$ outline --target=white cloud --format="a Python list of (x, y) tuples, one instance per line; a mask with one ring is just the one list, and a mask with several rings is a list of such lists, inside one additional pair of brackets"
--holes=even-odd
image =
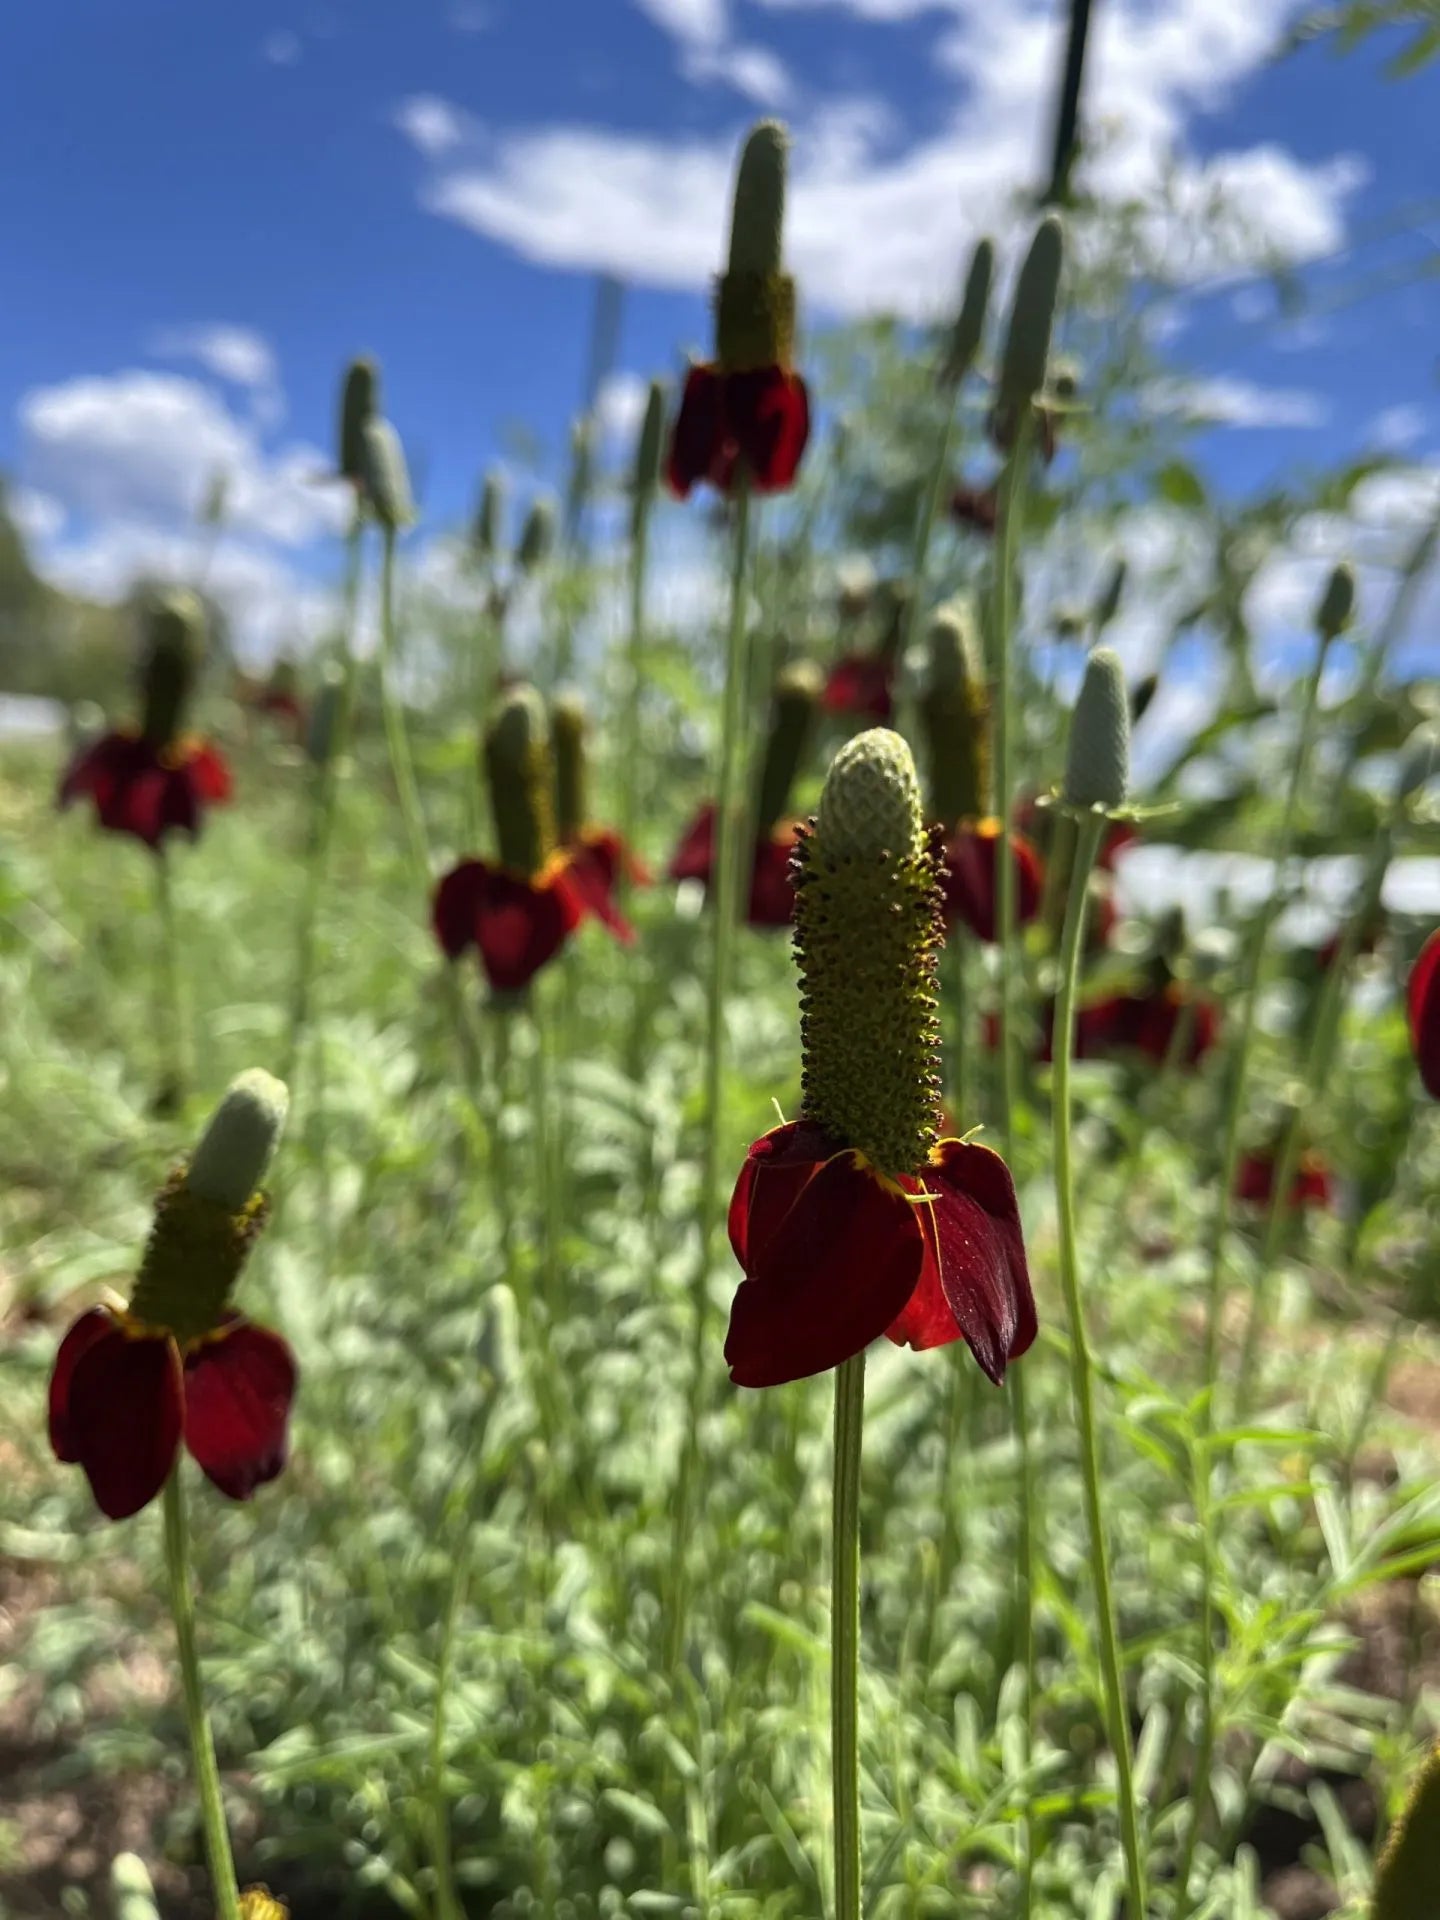
[(1245, 428), (1319, 428), (1329, 419), (1330, 408), (1323, 396), (1310, 390), (1266, 387), (1240, 377), (1222, 375), (1168, 378), (1152, 383), (1140, 399), (1150, 413), (1180, 416), (1198, 424), (1217, 424)]
[(1377, 445), (1389, 451), (1403, 451), (1423, 439), (1428, 429), (1428, 417), (1424, 407), (1411, 403), (1402, 403), (1382, 409), (1368, 425), (1368, 437)]
[(29, 546), (53, 539), (61, 531), (67, 517), (64, 506), (52, 496), (29, 487), (13, 487), (6, 490), (3, 497), (6, 515), (23, 536)]
[(639, 432), (647, 404), (649, 383), (633, 372), (616, 372), (607, 377), (598, 393), (594, 411), (602, 438), (624, 448), (632, 446)]
[(223, 322), (164, 328), (153, 337), (148, 350), (158, 357), (194, 359), (216, 376), (240, 386), (270, 391), (278, 386), (278, 372), (275, 354), (269, 342), (254, 330)]
[(271, 64), (284, 67), (297, 64), (301, 57), (302, 45), (298, 34), (287, 30), (278, 30), (268, 35), (261, 45), (262, 57)]
[(425, 94), (410, 96), (401, 101), (393, 111), (392, 122), (423, 153), (433, 158), (454, 150), (470, 138), (474, 130), (469, 117), (451, 103), (435, 95)]
[(494, 16), (490, 7), (467, 0), (465, 4), (456, 5), (450, 12), (449, 23), (453, 30), (466, 33), (478, 33), (488, 30), (494, 23)]
[(728, 36), (728, 21), (725, 0), (635, 0), (638, 8), (666, 33), (687, 46), (719, 48)]
[(713, 79), (729, 85), (762, 107), (778, 108), (787, 104), (793, 96), (792, 82), (783, 62), (773, 51), (758, 45), (731, 45), (714, 51), (698, 50), (682, 64), (686, 77), (696, 81)]

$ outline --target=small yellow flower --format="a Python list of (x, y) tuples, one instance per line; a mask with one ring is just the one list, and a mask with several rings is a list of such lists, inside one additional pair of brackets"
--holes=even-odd
[(274, 1898), (266, 1888), (256, 1886), (241, 1893), (240, 1904), (241, 1920), (289, 1920), (289, 1909), (283, 1902)]

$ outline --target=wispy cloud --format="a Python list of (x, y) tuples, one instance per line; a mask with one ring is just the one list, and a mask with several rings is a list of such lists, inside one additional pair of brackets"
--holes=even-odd
[(1310, 429), (1322, 427), (1330, 417), (1330, 407), (1323, 395), (1308, 390), (1265, 386), (1237, 376), (1172, 377), (1152, 383), (1141, 397), (1142, 405), (1153, 414), (1178, 416), (1196, 424), (1226, 425), (1231, 427)]
[(262, 57), (271, 64), (283, 67), (294, 66), (302, 57), (302, 43), (298, 34), (288, 30), (276, 30), (267, 35), (261, 46)]
[(475, 127), (469, 116), (451, 103), (434, 94), (419, 94), (406, 97), (393, 109), (391, 121), (423, 154), (436, 158), (464, 145), (475, 134)]
[(635, 0), (636, 7), (677, 44), (682, 74), (694, 84), (716, 82), (727, 85), (758, 104), (772, 108), (786, 105), (795, 90), (782, 60), (768, 47), (734, 42), (726, 0)]

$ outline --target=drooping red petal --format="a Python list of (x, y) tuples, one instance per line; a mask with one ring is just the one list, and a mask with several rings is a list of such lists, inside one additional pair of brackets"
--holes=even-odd
[(666, 474), (671, 491), (684, 500), (694, 485), (707, 479), (716, 485), (715, 474), (724, 467), (725, 417), (722, 378), (713, 365), (695, 364), (689, 369), (671, 438)]
[(928, 1251), (938, 1264), (940, 1286), (955, 1321), (982, 1370), (997, 1384), (1003, 1379), (1007, 1363), (1025, 1353), (1036, 1337), (1037, 1321), (1013, 1180), (1001, 1156), (989, 1149), (955, 1140), (941, 1141), (921, 1179), (936, 1199), (927, 1210), (932, 1228), (926, 1237)]
[(757, 927), (778, 927), (790, 925), (793, 915), (795, 894), (792, 873), (792, 854), (796, 838), (793, 823), (762, 837), (756, 842), (747, 912), (748, 924)]
[(103, 1337), (117, 1330), (116, 1316), (106, 1307), (97, 1306), (80, 1315), (67, 1331), (58, 1349), (49, 1387), (48, 1418), (50, 1444), (57, 1459), (69, 1465), (78, 1460), (69, 1426), (69, 1398), (71, 1382), (75, 1368), (82, 1356)]
[(584, 916), (584, 902), (563, 871), (556, 871), (535, 882), (501, 870), (487, 870), (484, 884), (479, 890), (473, 932), (487, 979), (497, 992), (520, 991), (557, 952)]
[(1273, 1154), (1249, 1152), (1243, 1155), (1237, 1169), (1234, 1196), (1237, 1200), (1250, 1205), (1267, 1206), (1273, 1191), (1275, 1168)]
[(779, 1125), (753, 1143), (738, 1176), (729, 1211), (728, 1230), (737, 1261), (748, 1273), (752, 1258), (760, 1258), (801, 1191), (838, 1149), (813, 1122), (803, 1120)]
[(634, 942), (634, 928), (620, 911), (615, 898), (615, 888), (621, 862), (621, 844), (617, 834), (595, 834), (581, 838), (568, 851), (568, 880), (583, 902), (585, 911), (597, 918), (626, 945)]
[(857, 1153), (847, 1150), (829, 1159), (810, 1179), (762, 1248), (752, 1245), (747, 1273), (734, 1298), (724, 1353), (734, 1384), (752, 1387), (776, 1385), (824, 1371), (864, 1350), (896, 1319), (915, 1289), (925, 1261), (925, 1237), (908, 1196), (864, 1167)]
[(808, 440), (810, 423), (808, 393), (803, 377), (777, 365), (723, 373), (726, 435), (743, 460), (750, 484), (759, 494), (785, 490), (792, 486)]
[(829, 671), (821, 702), (827, 711), (871, 718), (882, 725), (888, 723), (893, 715), (893, 694), (896, 666), (893, 656), (887, 653), (862, 654), (850, 653), (838, 660)]
[[(941, 1285), (939, 1260), (933, 1255), (933, 1245), (915, 1289), (905, 1307), (886, 1331), (887, 1337), (897, 1345), (907, 1345), (917, 1351), (924, 1351), (955, 1341), (962, 1336)], [(921, 1225), (925, 1226), (922, 1209)]]
[(432, 902), (432, 928), (446, 957), (452, 960), (458, 958), (475, 939), (476, 921), (480, 903), (489, 875), (489, 870), (482, 861), (470, 859), (461, 862), (440, 880)]
[(287, 1423), (297, 1377), (295, 1361), (286, 1343), (277, 1335), (237, 1316), (229, 1325), (191, 1350), (184, 1362), (184, 1435), (186, 1446), (212, 1483), (233, 1500), (243, 1500), (280, 1473), (287, 1457)]
[(1440, 929), (1436, 929), (1425, 942), (1411, 972), (1407, 990), (1407, 1010), (1412, 1045), (1423, 1085), (1432, 1098), (1440, 1100)]
[(1132, 845), (1138, 843), (1139, 835), (1135, 823), (1128, 821), (1117, 821), (1110, 824), (1100, 850), (1097, 863), (1102, 869), (1113, 872), (1118, 856)]
[(1334, 1187), (1330, 1167), (1318, 1150), (1312, 1149), (1302, 1154), (1292, 1185), (1290, 1203), (1293, 1208), (1314, 1207), (1324, 1210), (1330, 1207), (1333, 1199)]
[[(993, 944), (998, 937), (1001, 828), (997, 820), (962, 823), (945, 847), (944, 908), (948, 924), (961, 919), (979, 941)], [(1029, 840), (1015, 832), (1008, 836), (1016, 879), (1015, 906), (1017, 927), (1029, 924), (1038, 915), (1043, 889), (1043, 872), (1037, 851)]]
[(167, 751), (136, 735), (113, 732), (79, 755), (60, 784), (59, 799), (61, 806), (83, 795), (92, 798), (102, 828), (131, 835), (154, 849), (169, 830), (197, 833), (204, 804), (230, 797), (230, 773), (221, 755), (206, 742), (195, 743), (173, 765)]
[(672, 857), (667, 873), (670, 881), (699, 880), (709, 883), (713, 865), (717, 810), (713, 802), (705, 802), (684, 833)]
[(175, 1461), (183, 1421), (180, 1359), (174, 1343), (167, 1334), (136, 1335), (113, 1319), (111, 1327), (95, 1337), (73, 1363), (66, 1394), (63, 1423), (70, 1453), (85, 1471), (98, 1506), (110, 1519), (123, 1519), (145, 1507), (161, 1489)]
[(206, 804), (220, 804), (228, 801), (232, 793), (232, 778), (228, 763), (211, 743), (201, 740), (193, 746), (185, 762), (184, 768), (199, 799)]

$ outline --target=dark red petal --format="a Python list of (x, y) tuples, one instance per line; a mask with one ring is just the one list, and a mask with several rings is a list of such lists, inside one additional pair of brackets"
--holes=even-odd
[(748, 1274), (752, 1255), (761, 1255), (806, 1183), (837, 1150), (815, 1123), (804, 1120), (780, 1125), (752, 1144), (737, 1180), (730, 1207), (728, 1223), (730, 1239), (737, 1261)]
[(963, 483), (955, 487), (950, 504), (951, 515), (959, 524), (985, 534), (993, 534), (998, 521), (998, 491), (995, 485), (979, 488)]
[(1234, 1193), (1237, 1200), (1248, 1204), (1263, 1206), (1268, 1204), (1273, 1190), (1275, 1168), (1273, 1157), (1267, 1153), (1250, 1152), (1242, 1156), (1237, 1172)]
[(79, 797), (113, 791), (118, 771), (122, 769), (128, 753), (135, 743), (125, 735), (107, 734), (79, 752), (72, 761), (61, 781), (58, 793), (58, 804), (64, 807)]
[(555, 955), (583, 916), (584, 903), (565, 875), (557, 873), (538, 883), (503, 871), (490, 870), (479, 893), (474, 922), (474, 935), (486, 976), (496, 992), (521, 991), (536, 974)]
[(198, 833), (201, 817), (201, 800), (188, 765), (166, 771), (160, 809), (160, 832), (172, 829), (184, 831), (193, 837)]
[(280, 1473), (287, 1457), (287, 1423), (298, 1372), (288, 1345), (278, 1335), (238, 1317), (229, 1326), (188, 1353), (184, 1365), (184, 1437), (187, 1448), (213, 1484), (232, 1499), (243, 1500)]
[(683, 835), (668, 867), (668, 877), (671, 881), (700, 880), (708, 884), (713, 866), (716, 819), (716, 808), (713, 802), (705, 802)]
[(1000, 1155), (986, 1148), (950, 1140), (941, 1142), (923, 1180), (936, 1197), (931, 1211), (941, 1286), (953, 1316), (982, 1370), (997, 1384), (1003, 1379), (1007, 1362), (1021, 1356), (1036, 1338), (1037, 1322), (1015, 1192), (1009, 1171)]
[(1440, 928), (1425, 941), (1410, 975), (1407, 993), (1407, 1008), (1412, 1045), (1423, 1085), (1432, 1098), (1440, 1100)]
[(791, 861), (795, 838), (793, 826), (788, 826), (777, 835), (765, 836), (756, 843), (747, 913), (748, 924), (758, 927), (777, 927), (790, 925), (795, 900)]
[(893, 712), (893, 690), (896, 668), (894, 657), (888, 654), (848, 654), (837, 661), (828, 675), (822, 699), (823, 706), (829, 711), (869, 717), (883, 724), (891, 719)]
[(717, 461), (723, 461), (725, 427), (723, 390), (720, 376), (712, 365), (696, 364), (688, 372), (672, 436), (667, 463), (667, 480), (673, 492), (683, 500), (696, 483), (712, 478)]
[(200, 801), (210, 805), (228, 802), (232, 793), (232, 778), (228, 764), (218, 750), (207, 741), (200, 741), (194, 746), (185, 763), (185, 770)]
[(75, 1368), (82, 1356), (105, 1335), (118, 1330), (115, 1316), (108, 1308), (97, 1306), (86, 1311), (70, 1326), (58, 1348), (49, 1388), (48, 1413), (50, 1443), (57, 1459), (66, 1463), (75, 1463), (78, 1459), (70, 1430), (68, 1413), (70, 1386)]
[(584, 848), (609, 876), (612, 886), (622, 874), (633, 886), (649, 886), (652, 882), (652, 877), (646, 865), (624, 841), (619, 833), (613, 829), (589, 828), (581, 834), (578, 845)]
[[(945, 870), (942, 877), (947, 921), (963, 920), (977, 939), (992, 944), (998, 937), (1000, 841), (999, 823), (987, 821), (960, 827), (945, 847)], [(1016, 925), (1029, 925), (1039, 911), (1044, 879), (1038, 854), (1030, 841), (1017, 834), (1011, 834), (1009, 843), (1016, 876)]]
[(447, 958), (456, 960), (474, 940), (478, 910), (489, 876), (489, 869), (479, 860), (467, 860), (461, 862), (440, 880), (432, 904), (432, 928)]
[(134, 1336), (116, 1323), (81, 1352), (71, 1371), (65, 1414), (66, 1435), (74, 1459), (83, 1467), (98, 1505), (110, 1519), (123, 1519), (145, 1507), (162, 1488), (174, 1463), (183, 1422), (180, 1360), (176, 1347), (168, 1335)]
[[(919, 1282), (904, 1309), (887, 1330), (887, 1337), (897, 1345), (908, 1345), (917, 1351), (926, 1350), (955, 1341), (962, 1336), (941, 1285), (939, 1260), (935, 1250), (933, 1230), (927, 1230), (927, 1254)], [(919, 1212), (924, 1226), (924, 1208)]]
[(612, 859), (604, 849), (582, 841), (572, 848), (568, 855), (567, 881), (583, 904), (584, 910), (598, 919), (625, 944), (633, 943), (635, 936), (633, 927), (620, 911), (614, 897), (618, 857)]
[(803, 378), (776, 365), (727, 373), (723, 376), (726, 437), (735, 443), (744, 461), (751, 485), (760, 494), (784, 490), (793, 484), (810, 432), (808, 392)]
[(750, 1276), (742, 1282), (733, 1301), (725, 1354), (734, 1384), (752, 1387), (776, 1385), (824, 1371), (862, 1351), (896, 1319), (914, 1291), (925, 1261), (925, 1242), (914, 1204), (899, 1190), (864, 1168), (855, 1153), (846, 1151), (828, 1160), (807, 1183), (763, 1248), (751, 1247)]
[(1131, 845), (1137, 843), (1139, 838), (1138, 831), (1133, 822), (1119, 821), (1111, 824), (1106, 834), (1098, 859), (1099, 867), (1113, 872), (1117, 856)]
[(1333, 1185), (1329, 1166), (1318, 1152), (1312, 1150), (1302, 1155), (1292, 1186), (1290, 1205), (1294, 1208), (1312, 1206), (1325, 1209), (1332, 1205)]

